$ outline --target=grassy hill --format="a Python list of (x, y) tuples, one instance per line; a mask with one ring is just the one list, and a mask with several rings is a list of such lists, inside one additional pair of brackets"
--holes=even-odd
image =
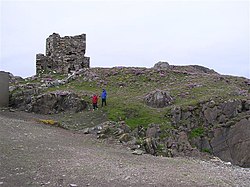
[[(219, 74), (212, 70), (199, 66), (171, 66), (166, 69), (124, 67), (83, 69), (70, 75), (65, 75), (49, 72), (34, 76), (21, 81), (12, 80), (10, 88), (11, 92), (10, 104), (28, 112), (43, 111), (51, 111), (44, 118), (57, 120), (63, 128), (75, 130), (80, 130), (101, 125), (101, 137), (114, 136), (122, 141), (130, 142), (131, 146), (138, 146), (150, 154), (167, 156), (196, 155), (202, 152), (208, 152), (240, 166), (249, 167), (250, 163), (248, 158), (250, 154), (245, 151), (249, 143), (250, 99), (250, 80), (246, 78)], [(147, 105), (144, 97), (156, 90), (167, 91), (173, 99), (170, 105), (163, 108), (154, 108)], [(99, 99), (99, 110), (92, 111), (91, 97), (94, 93), (100, 95), (104, 87), (108, 92), (107, 106), (102, 107)], [(125, 131), (121, 125), (125, 123), (131, 131)], [(114, 121), (105, 123), (107, 121)]]
[[(108, 96), (107, 101), (108, 107), (99, 108), (105, 117), (105, 120), (119, 121), (123, 120), (132, 128), (141, 125), (146, 126), (151, 123), (164, 124), (170, 124), (170, 120), (169, 115), (172, 108), (177, 107), (184, 108), (190, 106), (194, 106), (198, 104), (212, 99), (216, 101), (239, 98), (246, 98), (249, 93), (249, 79), (242, 77), (220, 75), (216, 73), (205, 73), (198, 69), (192, 66), (178, 66), (168, 70), (124, 67), (106, 68), (92, 68), (88, 70), (88, 73), (76, 75), (69, 83), (43, 89), (43, 92), (49, 92), (57, 90), (66, 90), (75, 92), (82, 97), (85, 101), (89, 102), (89, 109), (91, 106), (91, 95), (95, 93), (100, 95), (103, 87), (107, 90)], [(144, 96), (155, 89), (167, 90), (174, 99), (173, 104), (168, 107), (162, 108), (152, 108), (146, 105), (143, 100)], [(38, 75), (32, 79), (28, 79), (18, 84), (34, 84), (41, 85), (42, 80), (61, 80), (68, 76), (51, 73)], [(101, 116), (95, 113), (88, 113), (89, 116)], [(89, 112), (87, 109), (85, 112)]]

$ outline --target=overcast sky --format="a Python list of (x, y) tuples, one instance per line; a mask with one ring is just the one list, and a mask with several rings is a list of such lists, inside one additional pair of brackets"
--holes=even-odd
[(242, 76), (250, 78), (249, 45), (249, 1), (215, 1), (211, 0), (207, 1), (146, 1), (140, 0), (134, 1), (89, 1), (21, 1), (1, 0), (1, 14), (0, 20), (1, 30), (0, 70), (8, 71), (18, 76), (27, 77), (35, 74), (35, 57), (37, 53), (45, 53), (45, 43), (48, 36), (55, 32), (63, 36), (72, 36), (85, 33), (87, 38), (86, 56), (91, 58), (90, 67), (110, 67), (119, 66), (152, 67), (157, 61), (166, 61), (173, 65), (201, 65), (213, 69), (222, 74)]

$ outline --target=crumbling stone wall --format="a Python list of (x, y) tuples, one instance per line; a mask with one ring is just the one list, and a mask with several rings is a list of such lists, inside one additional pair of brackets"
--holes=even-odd
[(83, 34), (75, 36), (70, 36), (60, 37), (60, 35), (56, 33), (51, 34), (46, 40), (46, 55), (42, 54), (37, 54), (36, 57), (36, 72), (38, 73), (42, 71), (55, 71), (58, 73), (68, 73), (73, 70), (73, 71), (78, 70), (82, 68), (89, 68), (90, 60), (90, 58), (85, 56), (86, 48), (86, 34)]

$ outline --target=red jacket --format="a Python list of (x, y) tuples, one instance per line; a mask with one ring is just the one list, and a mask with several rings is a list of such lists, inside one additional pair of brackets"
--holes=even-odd
[(94, 95), (92, 98), (92, 103), (95, 104), (98, 102), (98, 98), (97, 95)]

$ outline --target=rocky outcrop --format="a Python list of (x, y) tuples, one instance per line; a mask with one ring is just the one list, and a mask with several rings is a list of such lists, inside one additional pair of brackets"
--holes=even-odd
[(144, 100), (147, 105), (155, 108), (162, 108), (168, 106), (172, 103), (173, 99), (170, 95), (169, 92), (162, 90), (158, 90), (158, 89), (156, 90), (151, 92), (145, 96)]
[(41, 94), (39, 94), (36, 96), (31, 96), (32, 94), (35, 95), (35, 92), (40, 92), (37, 90), (29, 90), (31, 91), (21, 92), (20, 91), (19, 95), (12, 96), (11, 101), (11, 106), (15, 108), (18, 108), (25, 111), (38, 113), (43, 114), (52, 114), (67, 111), (79, 112), (87, 107), (87, 103), (83, 100), (76, 94), (72, 92), (66, 91), (58, 91)]
[(25, 80), (23, 78), (19, 76), (15, 76), (12, 74), (8, 72), (9, 76), (9, 82), (11, 83), (15, 83)]
[(155, 64), (153, 68), (155, 69), (162, 70), (171, 70), (177, 72), (181, 72), (189, 74), (219, 74), (212, 69), (209, 69), (209, 68), (197, 65), (193, 65), (181, 66), (171, 65), (167, 62), (165, 62), (159, 61), (159, 62)]
[(203, 66), (195, 65), (191, 65), (189, 66), (195, 69), (196, 69), (197, 73), (198, 72), (210, 74), (216, 74), (218, 73), (213, 70)]
[(87, 103), (74, 93), (66, 91), (55, 91), (57, 92), (52, 92), (40, 95), (34, 98), (31, 102), (29, 111), (37, 113), (46, 114), (51, 114), (66, 111), (70, 111), (77, 112), (81, 111), (87, 107)]
[(154, 65), (154, 68), (157, 69), (168, 69), (170, 66), (168, 62), (164, 62), (160, 61)]
[(186, 108), (177, 107), (173, 108), (171, 113), (172, 123), (167, 125), (165, 124), (149, 124), (148, 127), (139, 126), (132, 130), (123, 122), (106, 122), (89, 130), (88, 133), (96, 134), (100, 138), (107, 138), (112, 137), (118, 139), (120, 142), (134, 150), (140, 149), (142, 152), (158, 156), (166, 156), (170, 157), (179, 156), (207, 156), (210, 154), (218, 157), (225, 161), (244, 167), (250, 167), (250, 117), (249, 100), (235, 100), (237, 99), (220, 102), (216, 102), (212, 100), (207, 102), (203, 102), (196, 106), (190, 106)]
[[(188, 139), (188, 135), (184, 132), (178, 132), (172, 129), (168, 129), (168, 131), (161, 130), (160, 125), (156, 124), (150, 124), (147, 128), (140, 126), (136, 127), (132, 132), (130, 129), (123, 121), (119, 122), (108, 121), (96, 126), (91, 128), (87, 128), (82, 131), (86, 134), (90, 133), (95, 135), (99, 138), (116, 139), (124, 145), (137, 152), (150, 154), (158, 156), (166, 156), (170, 157), (177, 156), (199, 156), (199, 152), (198, 149), (192, 147)], [(168, 136), (166, 138), (165, 136), (167, 132)]]
[(213, 152), (213, 154), (221, 158), (222, 160), (229, 161), (237, 165), (245, 167), (250, 167), (250, 117), (247, 121), (247, 119), (243, 119), (238, 122), (234, 125), (227, 128), (223, 127), (217, 128), (214, 131), (214, 135), (212, 139), (211, 140), (211, 145)]
[(190, 144), (198, 148), (202, 152), (208, 152), (214, 155), (219, 157), (223, 160), (232, 162), (243, 167), (249, 167), (250, 149), (250, 119), (249, 100), (242, 100), (237, 99), (221, 102), (216, 102), (212, 100), (207, 102), (200, 103), (200, 104), (194, 107), (190, 106), (184, 109), (179, 107), (173, 108), (171, 115), (172, 119), (172, 123), (175, 127), (178, 133), (182, 131), (188, 134)]
[(18, 108), (21, 110), (26, 110), (28, 109), (28, 105), (31, 103), (32, 99), (42, 93), (43, 90), (38, 84), (34, 83), (29, 83), (25, 84), (16, 86), (12, 86), (9, 88), (10, 92), (10, 101), (9, 103), (10, 107), (17, 108)]

